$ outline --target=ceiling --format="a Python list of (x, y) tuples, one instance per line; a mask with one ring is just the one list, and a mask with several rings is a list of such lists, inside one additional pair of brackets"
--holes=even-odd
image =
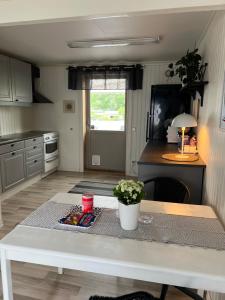
[[(123, 16), (115, 18), (105, 18), (54, 23), (0, 27), (0, 44), (1, 52), (11, 54), (32, 62), (39, 64), (80, 63), (90, 61), (98, 62), (105, 61), (150, 61), (169, 60), (178, 58), (185, 53), (188, 48), (193, 49), (206, 29), (213, 15), (213, 12), (195, 12), (191, 13), (186, 13), (157, 15)], [(114, 47), (101, 48), (73, 49), (68, 48), (67, 42), (74, 40), (111, 39), (132, 38), (158, 36), (159, 35), (162, 39), (159, 44), (151, 44), (140, 46)]]

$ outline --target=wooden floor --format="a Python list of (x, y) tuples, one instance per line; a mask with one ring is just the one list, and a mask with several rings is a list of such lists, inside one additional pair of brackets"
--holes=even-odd
[[(65, 270), (64, 275), (58, 275), (55, 268), (45, 267), (38, 265), (23, 263), (16, 263), (12, 263), (14, 298), (16, 300), (71, 300), (75, 299), (86, 300), (92, 295), (116, 296), (140, 290), (149, 292), (156, 296), (159, 296), (160, 285), (134, 280), (77, 271)], [(58, 192), (68, 192), (78, 181), (86, 179), (91, 180), (117, 182), (121, 177), (120, 173), (98, 172), (90, 171), (85, 173), (57, 172), (45, 178), (16, 194), (3, 202), (2, 209), (4, 225), (0, 230), (0, 239), (10, 231), (34, 210)], [(191, 300), (171, 287), (167, 300), (178, 299)], [(0, 299), (3, 299), (1, 288), (0, 290)], [(71, 245), (72, 248), (77, 245)]]

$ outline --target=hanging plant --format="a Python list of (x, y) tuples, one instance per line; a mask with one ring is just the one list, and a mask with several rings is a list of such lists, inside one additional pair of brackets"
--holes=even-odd
[(207, 63), (203, 63), (201, 55), (198, 53), (198, 49), (197, 48), (189, 53), (189, 49), (185, 56), (184, 56), (174, 64), (175, 63), (171, 63), (168, 65), (168, 69), (166, 72), (166, 76), (169, 77), (173, 77), (178, 75), (181, 81), (183, 86), (186, 85), (190, 85), (194, 83), (195, 82), (203, 82), (206, 69), (208, 65)]

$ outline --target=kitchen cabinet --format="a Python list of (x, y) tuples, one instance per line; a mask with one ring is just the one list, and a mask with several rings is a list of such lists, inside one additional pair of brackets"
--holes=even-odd
[(39, 174), (43, 171), (44, 161), (44, 156), (43, 141), (43, 137), (36, 137), (38, 138), (34, 138), (26, 140), (25, 142), (26, 152), (25, 150), (26, 164), (26, 177), (29, 178)]
[(2, 55), (0, 55), (0, 101), (8, 101), (12, 102), (12, 96), (11, 81), (10, 62), (10, 58)]
[[(158, 177), (171, 177), (176, 179), (184, 183), (189, 190), (190, 194), (189, 204), (202, 204), (202, 197), (204, 174), (206, 166), (204, 162), (200, 158), (196, 161), (192, 162), (188, 162), (170, 161), (162, 158), (162, 155), (166, 153), (178, 153), (177, 145), (173, 144), (169, 144), (154, 142), (148, 143), (143, 151), (139, 161), (138, 162), (138, 179), (142, 181), (146, 181), (153, 178)], [(148, 193), (152, 192), (152, 185), (147, 191)]]
[(26, 106), (31, 104), (33, 100), (32, 87), (32, 81), (31, 64), (12, 58), (0, 54), (0, 105), (13, 106)]
[(19, 102), (32, 103), (32, 82), (31, 69), (31, 65), (22, 61), (15, 59), (10, 59), (12, 76), (12, 100), (16, 102)]
[(15, 151), (1, 155), (1, 168), (2, 184), (2, 188), (3, 192), (13, 187), (19, 183), (25, 180), (25, 158), (24, 152), (23, 148), (22, 150)]
[(33, 177), (42, 174), (44, 167), (44, 144), (43, 133), (27, 132), (29, 133), (24, 133), (5, 136), (0, 143), (0, 193), (7, 191), (12, 188), (16, 185)]

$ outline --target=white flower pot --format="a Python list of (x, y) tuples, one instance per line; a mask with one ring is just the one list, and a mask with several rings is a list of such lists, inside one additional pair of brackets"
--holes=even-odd
[(119, 203), (119, 215), (121, 227), (125, 230), (134, 230), (138, 227), (138, 223), (140, 208), (140, 203), (136, 204), (129, 205), (125, 205), (120, 202)]

